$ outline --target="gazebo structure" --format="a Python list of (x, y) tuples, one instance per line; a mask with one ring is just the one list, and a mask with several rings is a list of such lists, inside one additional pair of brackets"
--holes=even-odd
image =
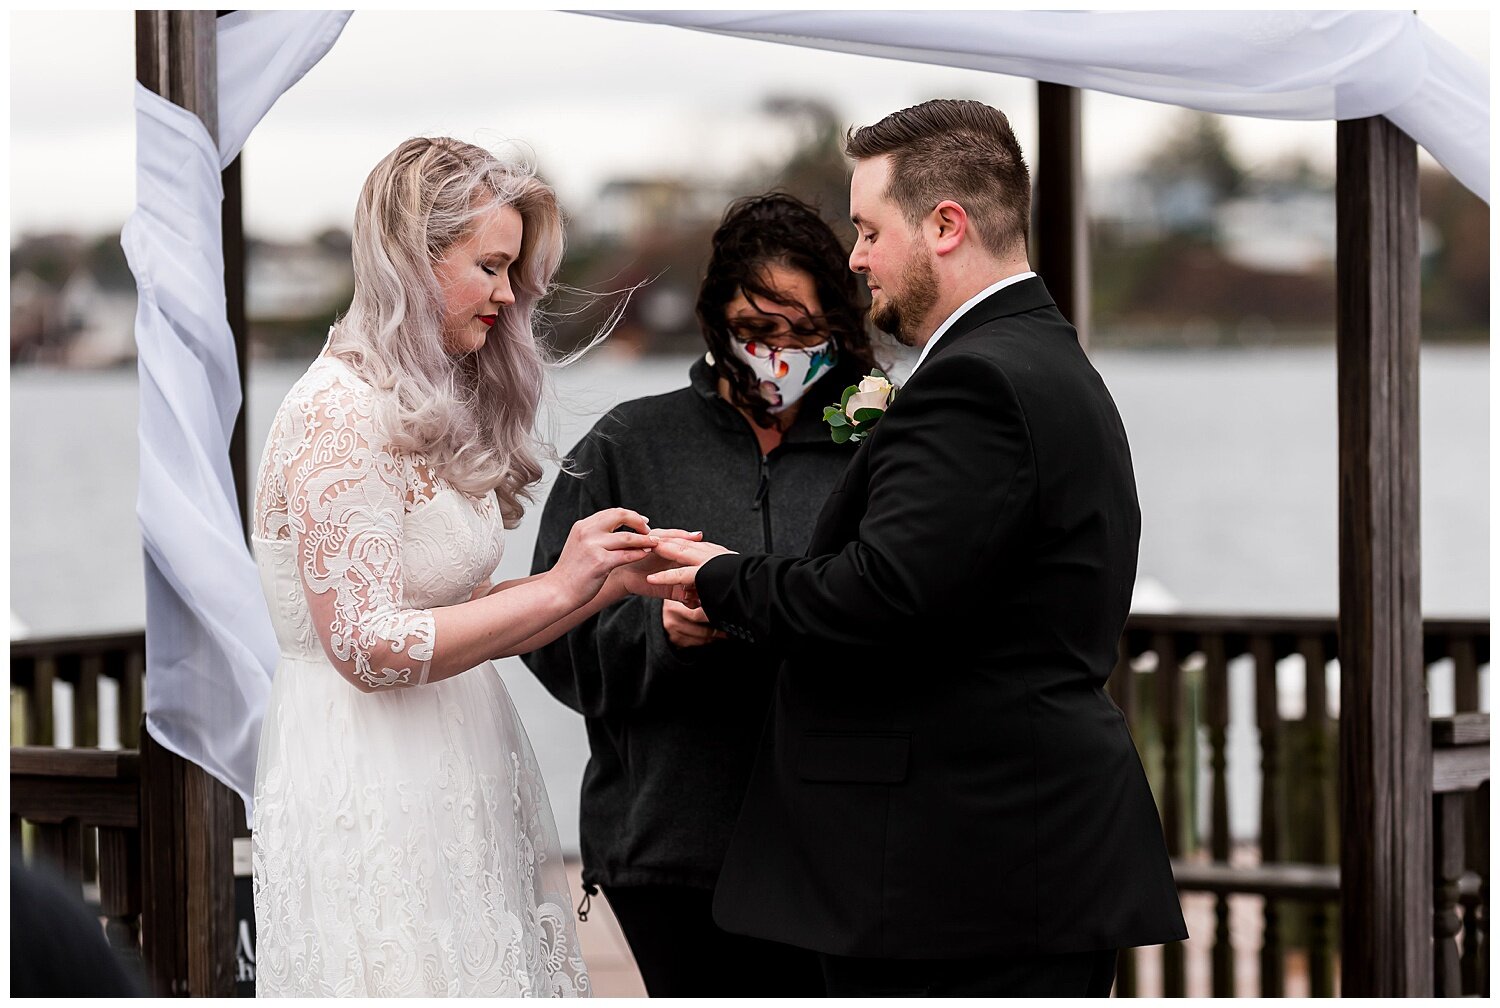
[[(1337, 314), (1340, 603), (1337, 621), (1194, 617), (1133, 617), (1111, 689), (1133, 718), (1131, 660), (1154, 654), (1164, 785), (1158, 796), (1172, 854), (1185, 856), (1177, 747), (1183, 745), (1178, 677), (1190, 655), (1201, 655), (1211, 754), (1213, 844), (1208, 863), (1176, 860), (1180, 887), (1215, 893), (1218, 925), (1213, 964), (1215, 993), (1232, 994), (1234, 965), (1227, 922), (1228, 893), (1267, 895), (1261, 991), (1281, 990), (1273, 901), (1338, 897), (1342, 994), (1405, 997), (1487, 989), (1487, 864), (1464, 864), (1464, 803), (1478, 811), (1470, 824), (1488, 838), (1488, 715), (1478, 713), (1478, 667), (1488, 663), (1488, 623), (1423, 623), (1421, 611), (1418, 438), (1419, 283), (1416, 143), (1387, 117), (1367, 114), (1337, 124)], [(76, 874), (84, 874), (78, 829), (98, 826), (99, 900), (118, 944), (140, 940), (148, 970), (161, 993), (223, 994), (233, 992), (234, 919), (231, 850), (239, 809), (233, 790), (141, 730), (122, 735), (140, 754), (12, 749), (13, 814), (43, 825), (47, 850)], [(1284, 769), (1274, 741), (1274, 692), (1266, 713), (1264, 685), (1280, 655), (1301, 652), (1312, 664), (1337, 657), (1342, 669), (1337, 735), (1338, 845), (1334, 864), (1277, 866), (1275, 807), (1262, 801), (1263, 866), (1260, 871), (1229, 868), (1224, 788), (1225, 664), (1240, 652), (1255, 656), (1266, 790)], [(1038, 79), (1039, 143), (1033, 153), (1035, 185), (1033, 262), (1066, 315), (1087, 336), (1089, 273), (1081, 137), (1081, 91), (1067, 84)], [(214, 11), (138, 11), (137, 76), (143, 86), (200, 118), (210, 137), (217, 138), (221, 113)], [(139, 675), (136, 641), (40, 642), (12, 649), (12, 682), (32, 690), (36, 742), (47, 737), (52, 676)], [(238, 159), (223, 169), (222, 244), (227, 320), (235, 338), (240, 388), (245, 380), (244, 254)], [(1443, 657), (1457, 665), (1460, 715), (1437, 722), (1429, 720), (1425, 669)], [(227, 462), (241, 513), (248, 489), (242, 414), (229, 438)], [(1163, 954), (1166, 992), (1182, 992), (1181, 946)], [(1331, 957), (1313, 955), (1312, 990), (1332, 992)], [(1308, 675), (1309, 709), (1326, 714), (1320, 676)], [(1332, 949), (1332, 922), (1324, 920), (1315, 939)], [(1463, 869), (1477, 868), (1480, 891), (1470, 893)], [(834, 42), (827, 47), (876, 52), (866, 43)], [(1134, 980), (1129, 967), (1121, 971), (1122, 990)]]

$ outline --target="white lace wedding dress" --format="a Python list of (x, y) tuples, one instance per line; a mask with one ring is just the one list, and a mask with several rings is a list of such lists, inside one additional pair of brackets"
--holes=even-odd
[(375, 392), (341, 361), (324, 355), (292, 388), (275, 418), (260, 467), (253, 544), (282, 651), (259, 749), (253, 823), (253, 870), (257, 935), (257, 995), (577, 996), (589, 993), (553, 818), (533, 753), (498, 672), (489, 663), (440, 682), (423, 684), (434, 653), (442, 650), (429, 608), (463, 602), (491, 575), (500, 558), (504, 528), (496, 499), (462, 494), (426, 468), (421, 458), (392, 451), (376, 438), (370, 412)]

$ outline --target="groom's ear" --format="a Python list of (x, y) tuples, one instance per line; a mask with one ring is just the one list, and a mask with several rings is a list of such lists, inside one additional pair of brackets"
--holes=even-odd
[(945, 200), (937, 204), (928, 217), (928, 228), (933, 252), (938, 255), (946, 255), (960, 247), (967, 236), (968, 228), (967, 212), (959, 204), (951, 200)]

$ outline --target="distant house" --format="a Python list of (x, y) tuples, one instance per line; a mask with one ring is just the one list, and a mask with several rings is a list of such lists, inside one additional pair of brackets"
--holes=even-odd
[(662, 177), (658, 178), (614, 179), (605, 183), (589, 206), (588, 212), (577, 217), (571, 224), (584, 239), (597, 241), (622, 242), (655, 232), (683, 230), (706, 222), (716, 222), (736, 193), (727, 184)]
[(353, 285), (352, 267), (347, 250), (340, 251), (325, 243), (310, 241), (292, 244), (254, 241), (248, 245), (246, 259), (246, 312), (252, 322), (297, 322), (311, 318), (328, 317), (331, 311), (346, 304)]
[(1215, 214), (1220, 249), (1226, 258), (1242, 266), (1267, 272), (1301, 274), (1320, 270), (1331, 271), (1336, 255), (1336, 206), (1332, 194), (1305, 190), (1229, 200), (1221, 204)]
[(58, 311), (56, 292), (32, 271), (23, 270), (11, 279), (10, 296), (11, 363), (29, 363), (46, 361), (60, 350), (47, 339), (56, 329), (54, 321)]
[(91, 269), (84, 267), (74, 271), (59, 291), (57, 325), (67, 342), (64, 360), (69, 366), (90, 367), (105, 367), (130, 362), (135, 356), (134, 326), (136, 307), (135, 289), (108, 286), (102, 283)]
[(1171, 234), (1191, 233), (1211, 234), (1215, 225), (1214, 190), (1205, 180), (1190, 176), (1160, 184), (1139, 174), (1130, 174), (1105, 178), (1091, 185), (1089, 192), (1089, 214), (1094, 222), (1110, 228), (1122, 239), (1129, 242), (1153, 241)]

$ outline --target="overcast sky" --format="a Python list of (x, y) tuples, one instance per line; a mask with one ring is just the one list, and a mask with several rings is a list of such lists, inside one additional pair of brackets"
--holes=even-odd
[[(348, 226), (356, 193), (370, 167), (407, 135), (444, 133), (490, 145), (520, 139), (572, 211), (580, 212), (606, 178), (642, 174), (729, 175), (784, 151), (787, 137), (757, 109), (768, 93), (821, 97), (852, 125), (873, 122), (891, 110), (938, 96), (979, 98), (1008, 111), (1028, 154), (1035, 146), (1034, 83), (1016, 78), (720, 37), (671, 27), (632, 24), (558, 12), (407, 12), (362, 10), (354, 15), (330, 54), (276, 105), (244, 151), (246, 230), (261, 237), (292, 238), (327, 225)], [(133, 204), (133, 15), (123, 11), (10, 14), (11, 96), (11, 234), (68, 229), (97, 234), (119, 228)], [(1096, 93), (1085, 94), (1085, 155), (1094, 177), (1127, 168), (1158, 140), (1180, 110)], [(1296, 149), (1331, 167), (1333, 124), (1227, 118), (1236, 153), (1253, 166)], [(1485, 12), (1420, 12), (1427, 23), (1488, 66), (1490, 19)]]

